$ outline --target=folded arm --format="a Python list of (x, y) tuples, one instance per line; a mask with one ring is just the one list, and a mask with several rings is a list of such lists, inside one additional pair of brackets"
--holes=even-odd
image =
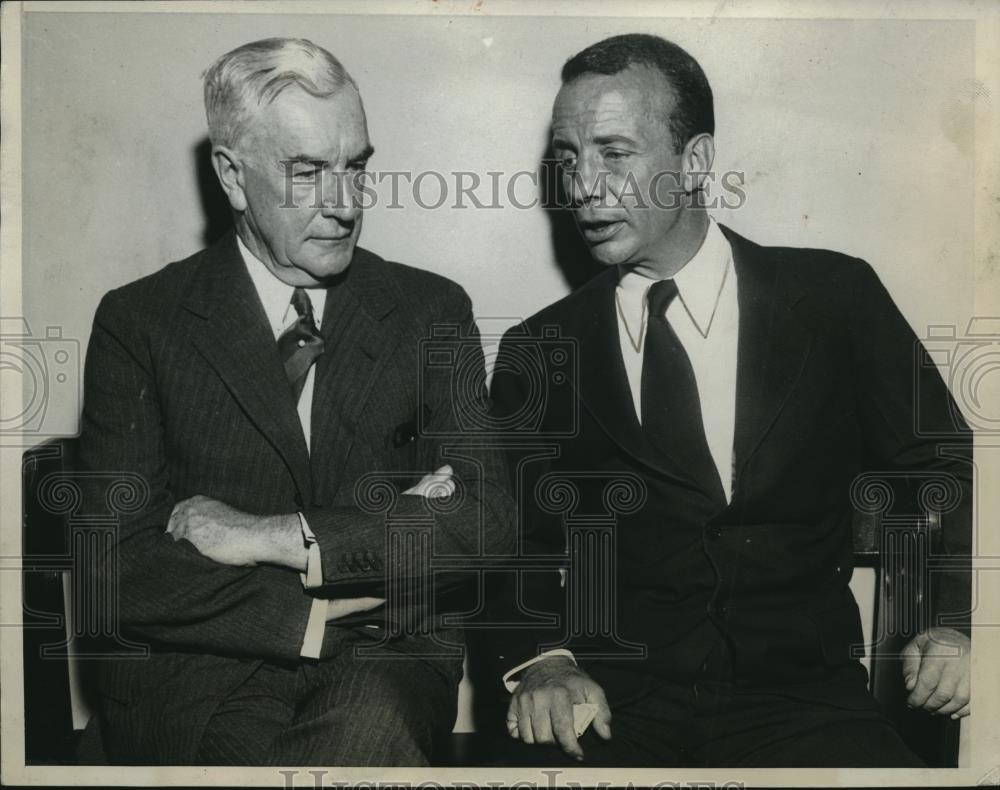
[(138, 474), (146, 483), (149, 499), (132, 513), (118, 514), (116, 542), (88, 570), (98, 578), (97, 584), (117, 590), (117, 620), (113, 626), (163, 644), (202, 651), (290, 661), (298, 658), (311, 605), (295, 572), (270, 565), (233, 565), (214, 562), (187, 541), (176, 541), (166, 531), (176, 500), (169, 476), (162, 416), (156, 394), (157, 383), (141, 316), (132, 315), (128, 301), (113, 292), (103, 300), (97, 312), (88, 351), (85, 375), (85, 404), (81, 423), (80, 454), (83, 506), (88, 514), (107, 514), (109, 485), (120, 472)]
[[(414, 561), (411, 550), (386, 551), (389, 520), (398, 525), (432, 525), (432, 555), (474, 561), (478, 558), (511, 556), (514, 548), (513, 503), (506, 486), (506, 462), (502, 451), (487, 439), (480, 439), (476, 428), (489, 412), (482, 350), (468, 297), (461, 291), (436, 318), (443, 325), (459, 327), (458, 335), (436, 341), (439, 353), (450, 352), (450, 363), (441, 367), (414, 359), (413, 370), (421, 390), (418, 399), (422, 412), (416, 424), (414, 469), (372, 469), (369, 476), (370, 490), (363, 492), (360, 480), (344, 486), (343, 496), (330, 507), (306, 507), (302, 512), (316, 536), (321, 554), (324, 589), (334, 594), (345, 590), (357, 595), (383, 595), (387, 580), (406, 580), (425, 576), (430, 568)], [(450, 469), (450, 489), (440, 490), (440, 480), (421, 492), (424, 481), (398, 495), (386, 493), (395, 488), (401, 471), (411, 477), (444, 467)], [(435, 587), (447, 583), (447, 577), (435, 578)], [(431, 326), (422, 328), (430, 337)]]

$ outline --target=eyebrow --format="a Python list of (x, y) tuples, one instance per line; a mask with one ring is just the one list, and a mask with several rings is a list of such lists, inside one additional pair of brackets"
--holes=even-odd
[[(625, 135), (615, 134), (603, 135), (593, 138), (592, 142), (597, 145), (605, 145), (617, 143), (624, 143), (630, 145), (637, 145), (638, 143), (635, 139)], [(552, 139), (552, 147), (556, 149), (560, 148), (574, 150), (573, 144), (557, 136)]]
[[(293, 163), (301, 163), (313, 165), (326, 165), (330, 162), (322, 157), (305, 154), (297, 154), (281, 160), (284, 162)], [(352, 162), (360, 160), (366, 160), (372, 157), (375, 151), (374, 147), (369, 144), (360, 152), (355, 156), (350, 158), (348, 161)]]
[(374, 155), (375, 149), (370, 143), (359, 153), (348, 161), (366, 160), (370, 158)]
[(615, 143), (625, 143), (635, 145), (637, 141), (629, 136), (623, 135), (604, 135), (593, 138), (593, 142), (598, 145), (603, 145)]

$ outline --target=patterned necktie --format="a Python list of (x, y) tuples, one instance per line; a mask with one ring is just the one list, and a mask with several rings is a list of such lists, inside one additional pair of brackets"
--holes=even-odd
[(707, 443), (696, 379), (688, 356), (666, 318), (666, 310), (679, 293), (676, 283), (671, 279), (657, 282), (648, 291), (648, 322), (645, 343), (641, 381), (642, 429), (653, 446), (680, 460), (696, 480), (715, 495), (724, 497), (719, 476)]
[(295, 402), (299, 400), (311, 367), (324, 350), (324, 342), (315, 325), (311, 302), (305, 290), (297, 287), (293, 293), (291, 303), (298, 314), (297, 320), (282, 333), (278, 340), (278, 348)]

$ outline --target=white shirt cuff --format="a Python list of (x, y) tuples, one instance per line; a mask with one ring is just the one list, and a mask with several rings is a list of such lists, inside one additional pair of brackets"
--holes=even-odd
[(557, 650), (547, 651), (513, 668), (503, 675), (502, 681), (507, 691), (513, 693), (518, 686), (520, 681), (511, 679), (513, 676), (521, 672), (530, 666), (549, 657), (558, 656), (568, 657), (576, 664), (575, 658), (570, 650), (564, 649), (555, 649)]
[(313, 600), (300, 653), (301, 657), (306, 658), (319, 659), (321, 655), (327, 616), (328, 600), (318, 598)]
[(307, 567), (306, 572), (299, 574), (303, 585), (307, 590), (321, 586), (323, 581), (321, 553), (315, 536), (302, 513), (298, 513), (303, 540), (308, 549)]

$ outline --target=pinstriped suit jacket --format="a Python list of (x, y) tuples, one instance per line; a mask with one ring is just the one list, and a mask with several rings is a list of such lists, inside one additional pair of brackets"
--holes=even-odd
[[(321, 327), (327, 349), (317, 363), (310, 456), (264, 311), (231, 234), (212, 247), (108, 294), (98, 307), (87, 357), (80, 460), (84, 471), (123, 470), (141, 474), (149, 484), (150, 500), (140, 511), (120, 520), (115, 551), (103, 556), (93, 573), (118, 578), (116, 628), (123, 636), (152, 645), (149, 660), (108, 661), (100, 674), (104, 719), (113, 760), (184, 763), (194, 758), (200, 731), (221, 699), (263, 661), (297, 663), (311, 603), (296, 572), (276, 567), (236, 568), (205, 559), (188, 541), (175, 541), (163, 531), (175, 502), (200, 493), (258, 515), (303, 511), (320, 544), (326, 595), (385, 595), (386, 577), (411, 580), (425, 572), (406, 556), (386, 554), (386, 518), (358, 487), (371, 472), (393, 473), (397, 491), (443, 463), (451, 463), (465, 495), (456, 507), (434, 516), (434, 553), (467, 556), (510, 553), (514, 541), (509, 498), (495, 482), (505, 480), (501, 453), (457, 448), (460, 417), (486, 413), (481, 351), (468, 297), (453, 281), (357, 250), (350, 267), (330, 289)], [(420, 344), (438, 324), (456, 327), (442, 342), (451, 345), (453, 367), (428, 364)], [(418, 520), (429, 515), (424, 498), (403, 496), (395, 503), (395, 515)], [(393, 613), (411, 623), (426, 622), (430, 607), (418, 595)], [(435, 659), (457, 682), (461, 656)], [(452, 372), (459, 367), (472, 374), (473, 386), (456, 386)], [(86, 491), (92, 509), (101, 510), (103, 490)], [(324, 656), (336, 642), (338, 628), (327, 627)], [(392, 644), (409, 651), (419, 638), (403, 636)]]

